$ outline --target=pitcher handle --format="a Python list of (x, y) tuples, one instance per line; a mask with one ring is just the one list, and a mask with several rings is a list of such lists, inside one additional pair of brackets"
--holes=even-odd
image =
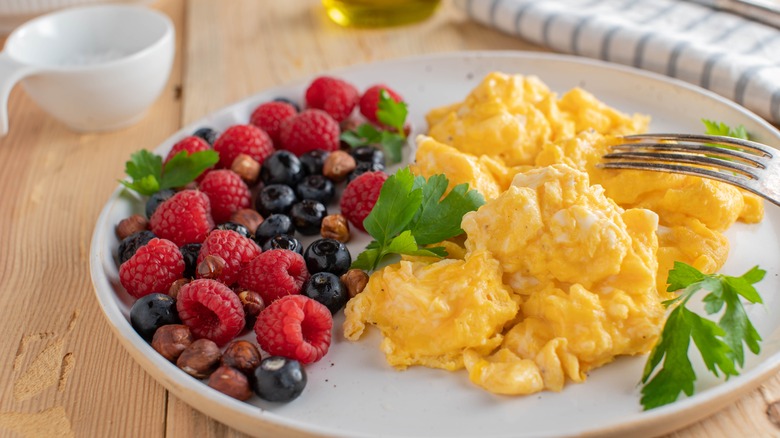
[(15, 84), (25, 77), (38, 71), (39, 69), (33, 66), (19, 62), (4, 51), (0, 53), (0, 136), (5, 136), (8, 132), (9, 127), (8, 118), (8, 99), (11, 91)]

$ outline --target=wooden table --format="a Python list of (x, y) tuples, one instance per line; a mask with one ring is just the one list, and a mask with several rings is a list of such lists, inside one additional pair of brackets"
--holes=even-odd
[[(247, 95), (312, 74), (357, 63), (427, 53), (477, 49), (544, 50), (471, 22), (446, 1), (433, 19), (418, 25), (387, 30), (345, 30), (328, 21), (318, 0), (259, 1), (255, 0), (159, 0), (151, 5), (169, 15), (177, 27), (177, 52), (173, 71), (163, 94), (140, 123), (120, 131), (98, 134), (76, 134), (45, 114), (17, 87), (10, 96), (10, 135), (0, 140), (0, 305), (0, 334), (0, 437), (234, 437), (242, 434), (196, 411), (166, 391), (133, 361), (113, 335), (95, 299), (88, 268), (89, 245), (96, 217), (123, 174), (124, 162), (132, 151), (154, 147), (184, 125)], [(777, 376), (730, 407), (672, 436), (780, 436), (780, 380)]]

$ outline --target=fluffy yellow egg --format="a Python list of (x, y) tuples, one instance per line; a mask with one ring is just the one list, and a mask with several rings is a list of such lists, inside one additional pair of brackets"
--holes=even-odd
[(519, 300), (502, 281), (500, 264), (484, 251), (471, 253), (465, 260), (447, 259), (433, 263), (424, 261), (402, 261), (384, 268), (372, 274), (364, 291), (349, 301), (345, 310), (344, 336), (348, 339), (357, 341), (369, 323), (374, 325), (384, 334), (381, 347), (390, 365), (402, 369), (412, 365), (422, 365), (450, 370), (463, 368), (463, 354), (466, 348), (488, 353), (501, 343), (503, 326), (516, 316)]

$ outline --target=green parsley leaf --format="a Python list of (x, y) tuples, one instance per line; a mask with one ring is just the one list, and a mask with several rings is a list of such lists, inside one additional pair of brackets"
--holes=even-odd
[(748, 140), (748, 133), (743, 125), (739, 125), (736, 129), (733, 129), (724, 123), (706, 119), (701, 119), (705, 126), (705, 133), (711, 135), (725, 136)]
[(218, 162), (219, 157), (218, 153), (212, 150), (195, 152), (189, 155), (186, 151), (180, 152), (163, 165), (162, 157), (146, 150), (141, 150), (132, 154), (130, 160), (126, 162), (125, 169), (126, 174), (131, 177), (133, 181), (119, 181), (122, 185), (143, 195), (149, 196), (163, 189), (181, 187), (194, 180), (205, 170)]
[(387, 126), (395, 128), (399, 135), (405, 138), (404, 131), (404, 126), (408, 112), (407, 104), (403, 101), (397, 102), (393, 99), (385, 89), (381, 89), (379, 96), (378, 107), (376, 114), (378, 121)]
[[(692, 338), (705, 365), (710, 372), (719, 377), (722, 372), (726, 379), (739, 374), (739, 370), (744, 364), (744, 344), (755, 354), (759, 353), (761, 337), (747, 316), (740, 297), (754, 303), (762, 303), (761, 297), (752, 285), (764, 278), (765, 272), (756, 266), (740, 277), (733, 277), (719, 274), (705, 275), (694, 268), (681, 262), (676, 262), (667, 279), (670, 291), (681, 291), (677, 298), (663, 302), (668, 306), (674, 306), (667, 319), (659, 340), (648, 357), (642, 378), (641, 403), (646, 410), (674, 402), (682, 392), (689, 396), (693, 394), (696, 375), (688, 355), (688, 349)], [(697, 314), (685, 307), (693, 295), (702, 290), (708, 293), (703, 299), (706, 313), (711, 315), (723, 311), (720, 320), (716, 323)], [(658, 372), (654, 372), (663, 360), (663, 365)]]
[[(410, 225), (410, 229), (415, 236), (418, 243), (424, 245), (436, 243), (454, 237), (463, 233), (459, 223), (464, 211), (474, 211), (486, 202), (480, 193), (476, 191), (469, 191), (466, 183), (455, 186), (442, 200), (442, 197), (448, 186), (448, 180), (443, 174), (432, 176), (423, 188), (423, 202), (419, 212)], [(459, 220), (453, 220), (456, 216)]]
[(463, 233), (460, 225), (463, 215), (476, 209), (485, 202), (479, 192), (469, 191), (466, 184), (456, 186), (445, 198), (441, 199), (448, 185), (448, 179), (443, 175), (435, 175), (427, 180), (420, 176), (415, 177), (407, 167), (389, 177), (382, 187), (376, 204), (363, 223), (366, 230), (374, 239), (356, 259), (351, 266), (369, 271), (374, 270), (386, 255), (399, 254), (418, 256), (444, 257), (448, 254), (443, 247), (424, 247)]
[(396, 102), (384, 88), (380, 93), (377, 112), (377, 120), (384, 125), (392, 130), (381, 129), (370, 123), (365, 123), (352, 130), (343, 132), (340, 136), (341, 140), (353, 147), (368, 145), (380, 145), (387, 154), (390, 164), (402, 162), (402, 148), (407, 139), (404, 128), (408, 114), (407, 104), (403, 102)]
[(408, 168), (404, 168), (389, 177), (381, 187), (380, 194), (376, 204), (363, 223), (365, 229), (380, 245), (389, 243), (391, 239), (401, 233), (407, 226), (419, 209), (423, 198), (423, 190), (413, 188), (415, 177)]

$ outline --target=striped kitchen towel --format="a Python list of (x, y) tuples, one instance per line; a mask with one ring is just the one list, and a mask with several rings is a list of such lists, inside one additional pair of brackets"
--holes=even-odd
[(455, 4), (477, 21), (557, 51), (606, 60), (660, 73), (692, 83), (713, 91), (746, 107), (776, 124), (780, 124), (780, 30), (727, 12), (721, 12), (690, 2), (673, 0), (455, 0)]

